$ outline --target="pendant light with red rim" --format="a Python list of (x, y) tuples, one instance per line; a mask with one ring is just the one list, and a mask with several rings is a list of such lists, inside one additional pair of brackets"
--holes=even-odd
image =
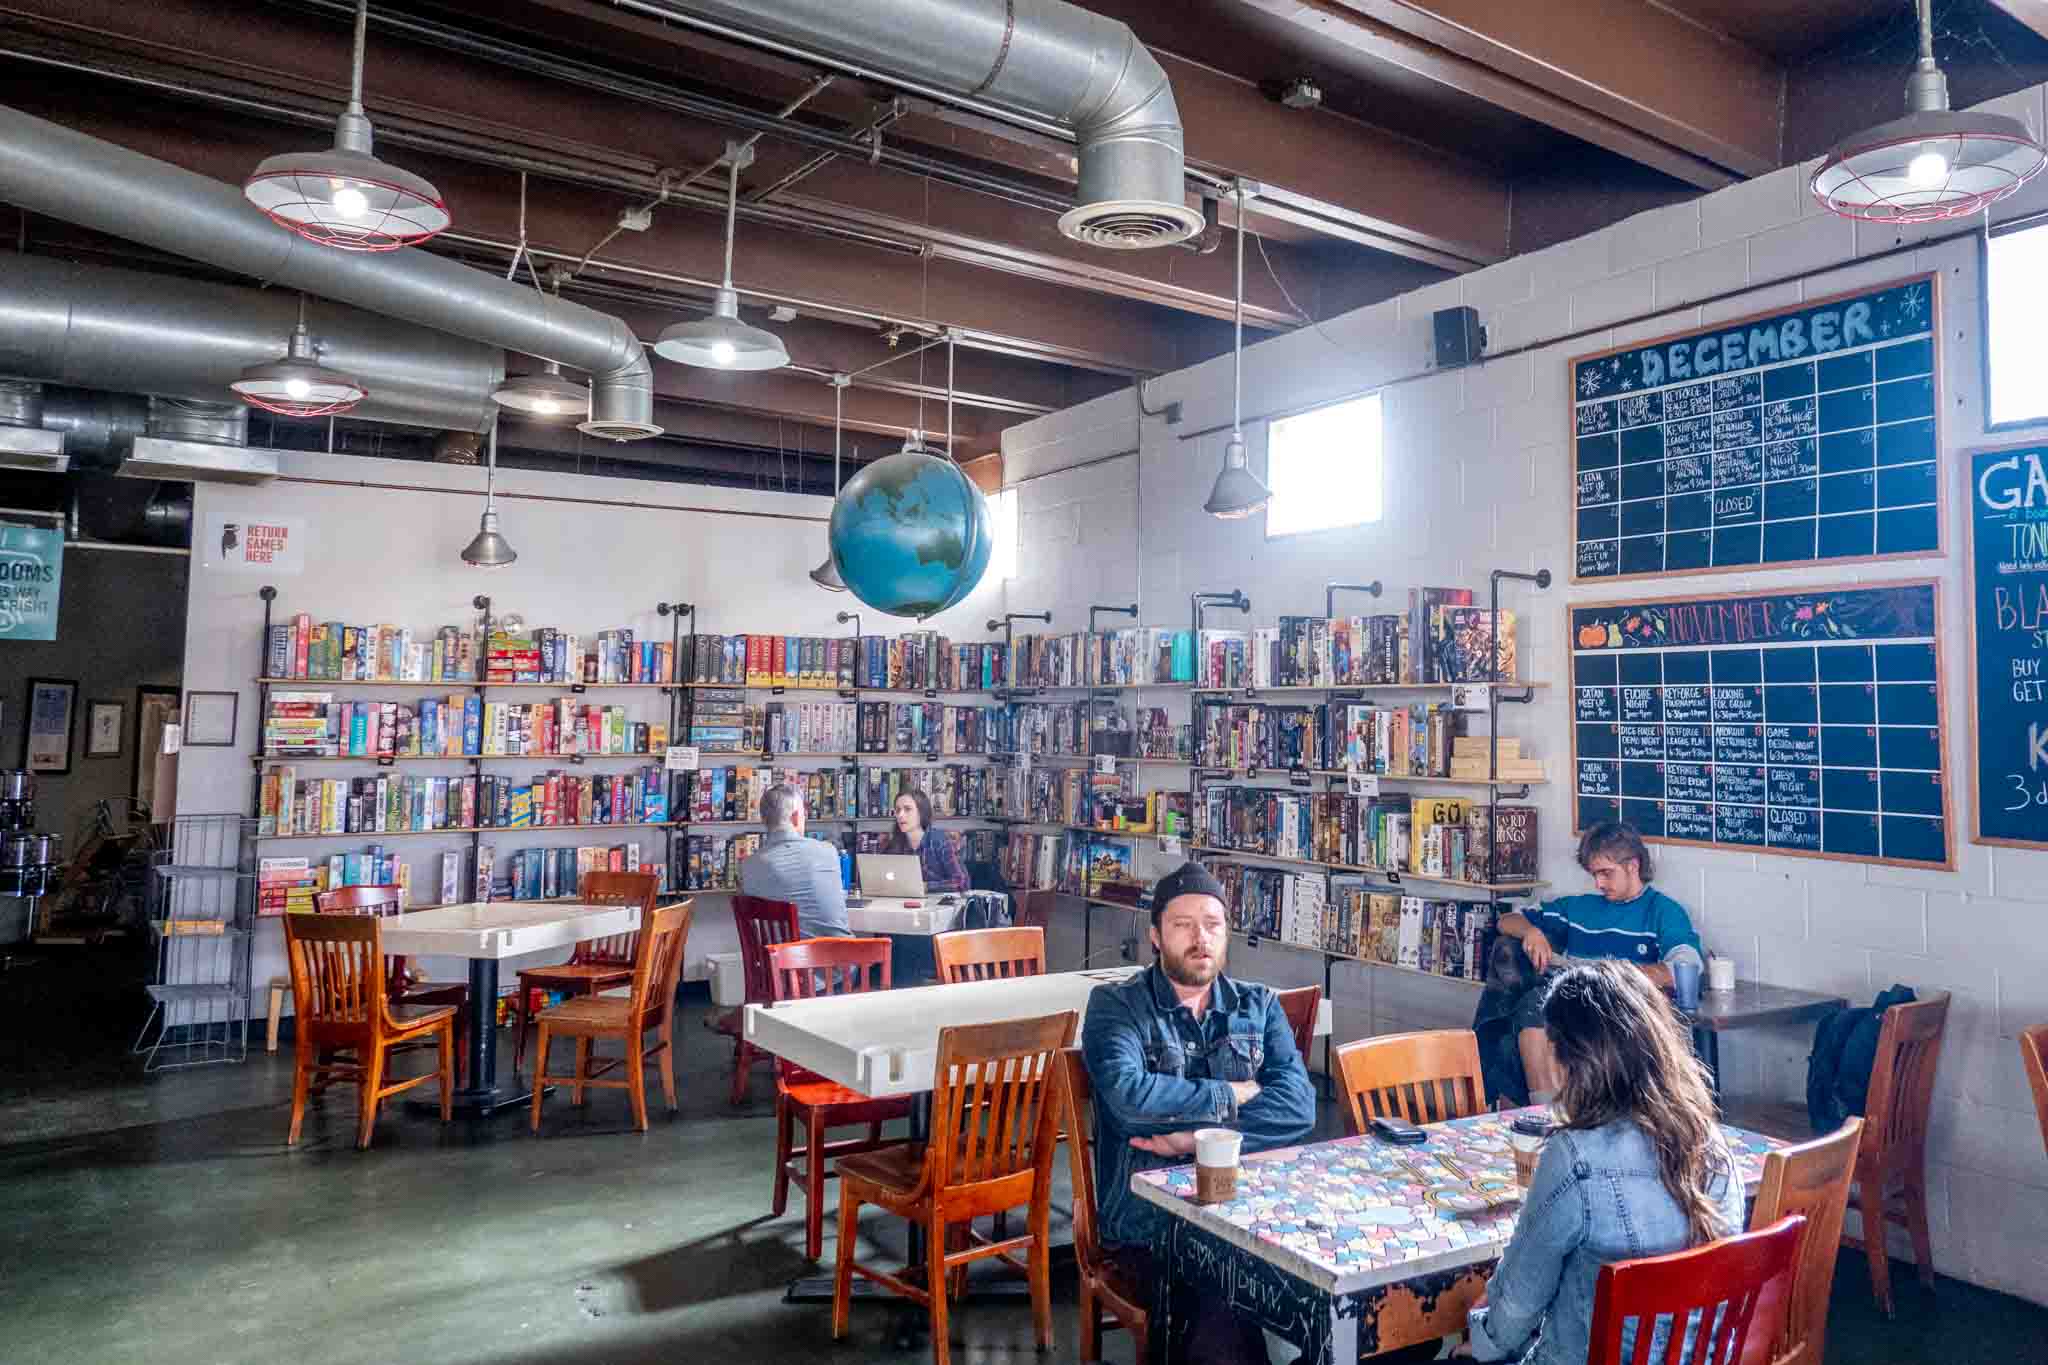
[(1971, 215), (2010, 195), (2041, 170), (2048, 157), (2039, 138), (2022, 121), (1998, 114), (1951, 111), (1946, 78), (1934, 60), (1930, 0), (1916, 0), (1918, 59), (1906, 85), (1908, 112), (1904, 117), (1852, 134), (1836, 144), (1810, 179), (1809, 188), (1816, 200), (1832, 213), (1851, 218), (1902, 225), (1940, 221)]
[(369, 252), (393, 250), (427, 240), (449, 227), (452, 219), (438, 190), (425, 179), (373, 156), (373, 129), (361, 103), (368, 0), (358, 0), (355, 16), (350, 99), (337, 121), (334, 146), (319, 151), (283, 153), (263, 160), (245, 181), (242, 192), (249, 202), (282, 227), (306, 239), (343, 250)]
[(316, 417), (348, 412), (368, 395), (365, 387), (357, 378), (320, 364), (317, 344), (307, 330), (305, 296), (300, 295), (298, 316), (284, 358), (247, 367), (229, 387), (241, 400), (253, 406), (287, 417)]

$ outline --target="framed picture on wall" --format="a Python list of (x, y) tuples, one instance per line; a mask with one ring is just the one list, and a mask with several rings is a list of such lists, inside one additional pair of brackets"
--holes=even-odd
[(230, 691), (195, 691), (187, 694), (183, 745), (197, 747), (231, 747), (235, 741), (239, 693)]
[[(168, 779), (175, 770), (175, 757), (164, 754), (165, 729), (178, 726), (182, 708), (182, 692), (178, 687), (142, 686), (137, 688), (137, 705), (134, 782), (134, 800), (150, 808), (153, 820), (160, 822), (170, 819), (168, 793), (159, 793), (159, 785), (168, 786)], [(160, 784), (160, 772), (165, 780)]]
[(93, 700), (88, 703), (88, 721), (85, 757), (92, 758), (119, 757), (122, 751), (126, 704), (116, 700)]
[(28, 681), (28, 696), (22, 766), (34, 772), (61, 775), (71, 771), (70, 753), (78, 683), (74, 680), (31, 677)]

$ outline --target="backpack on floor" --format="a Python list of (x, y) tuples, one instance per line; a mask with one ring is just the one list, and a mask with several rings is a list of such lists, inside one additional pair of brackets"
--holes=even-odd
[(1871, 1007), (1842, 1009), (1822, 1019), (1818, 1024), (1808, 1069), (1807, 1096), (1810, 1123), (1816, 1135), (1834, 1132), (1850, 1116), (1864, 1114), (1884, 1015), (1891, 1006), (1916, 1001), (1912, 988), (1897, 984), (1877, 996)]
[(957, 928), (965, 930), (1004, 928), (1012, 927), (1013, 919), (1008, 896), (997, 892), (971, 891), (966, 893), (962, 910), (956, 923)]

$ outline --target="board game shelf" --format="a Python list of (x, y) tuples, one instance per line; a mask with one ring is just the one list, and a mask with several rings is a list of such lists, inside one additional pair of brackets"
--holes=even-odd
[(512, 689), (544, 689), (574, 693), (601, 691), (650, 690), (668, 692), (687, 685), (663, 682), (608, 683), (571, 681), (548, 682), (530, 681), (491, 681), (461, 678), (423, 679), (357, 679), (314, 677), (258, 676), (252, 680), (258, 685), (303, 690), (318, 690), (333, 687), (366, 688), (463, 688), (489, 690)]
[(683, 822), (654, 821), (605, 824), (567, 824), (446, 827), (415, 830), (362, 830), (331, 832), (273, 834), (260, 836), (259, 842), (329, 839), (361, 839), (372, 840), (403, 837), (420, 837), (436, 835), (453, 836), (574, 832), (647, 828), (676, 828)]
[(1328, 862), (1262, 853), (1257, 851), (1196, 844), (1188, 844), (1190, 852), (1213, 855), (1226, 861), (1254, 860), (1330, 872), (1371, 876), (1387, 879), (1397, 884), (1412, 882), (1435, 886), (1447, 886), (1499, 895), (1521, 894), (1546, 887), (1548, 882), (1540, 880), (1524, 880), (1481, 882), (1422, 874), (1403, 869)]
[(573, 764), (602, 759), (626, 759), (658, 764), (663, 756), (660, 752), (615, 753), (611, 752), (574, 753), (422, 755), (418, 754), (385, 755), (379, 754), (299, 754), (266, 752), (252, 756), (257, 763), (295, 764), (314, 762), (348, 762), (386, 767), (420, 763), (528, 761), (565, 762)]

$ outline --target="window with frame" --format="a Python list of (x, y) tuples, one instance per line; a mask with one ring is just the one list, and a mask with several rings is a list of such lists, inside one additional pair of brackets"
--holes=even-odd
[(2048, 421), (2048, 389), (2039, 378), (2048, 362), (2048, 223), (1992, 230), (1985, 241), (1984, 255), (1986, 424), (1993, 429)]
[(1382, 398), (1376, 393), (1271, 420), (1267, 434), (1267, 483), (1272, 495), (1266, 510), (1266, 535), (1272, 538), (1365, 524), (1381, 520), (1383, 495)]

